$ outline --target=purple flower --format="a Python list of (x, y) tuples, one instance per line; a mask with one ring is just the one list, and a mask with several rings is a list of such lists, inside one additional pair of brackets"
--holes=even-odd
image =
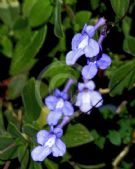
[(97, 55), (98, 54), (100, 49), (99, 50), (99, 46), (98, 42), (97, 42), (93, 39), (92, 38), (94, 35), (96, 30), (101, 26), (105, 24), (105, 20), (104, 18), (100, 18), (98, 22), (97, 22), (95, 26), (92, 26), (88, 25), (88, 26), (85, 24), (83, 29), (81, 33), (78, 33), (73, 37), (72, 42), (72, 50), (67, 53), (66, 58), (66, 63), (67, 65), (71, 65), (75, 64), (75, 63), (78, 59), (80, 57), (85, 54), (86, 57), (88, 58), (92, 58), (92, 57)]
[(84, 66), (82, 70), (82, 74), (83, 78), (87, 80), (91, 79), (97, 74), (98, 68), (102, 69), (103, 70), (107, 69), (107, 67), (109, 67), (111, 63), (112, 62), (110, 57), (106, 54), (103, 53), (100, 58), (99, 56), (98, 55), (99, 59), (97, 59), (96, 61), (92, 62), (91, 60), (88, 64), (89, 65)]
[(63, 144), (63, 140), (62, 142), (60, 138), (62, 136), (63, 132), (64, 131), (60, 128), (57, 128), (53, 129), (53, 130), (49, 132), (45, 130), (40, 130), (37, 134), (37, 142), (39, 145), (32, 150), (31, 155), (33, 160), (36, 161), (40, 161), (40, 162), (44, 160), (47, 156), (51, 154), (55, 157), (62, 156), (64, 155), (66, 151), (66, 147), (64, 143)]
[(49, 114), (48, 113), (47, 121), (49, 125), (56, 125), (62, 116), (62, 115), (67, 116), (72, 116), (74, 112), (74, 110), (72, 105), (68, 100), (67, 102), (68, 97), (66, 92), (60, 92), (57, 88), (54, 93), (54, 96), (48, 96), (45, 100), (45, 102), (48, 108), (51, 110)]
[(97, 107), (96, 108), (101, 106), (103, 102), (102, 99), (102, 97), (100, 93), (96, 91), (94, 91), (95, 87), (95, 85), (93, 81), (89, 81), (84, 83), (79, 83), (78, 85), (78, 89), (79, 91), (77, 96), (76, 103), (75, 105), (79, 107), (82, 112), (90, 114), (90, 111), (93, 107)]
[(78, 33), (73, 37), (72, 42), (72, 50), (67, 53), (66, 58), (66, 63), (67, 65), (71, 65), (75, 64), (75, 63), (78, 59), (80, 57), (85, 54), (86, 57), (90, 58), (98, 54), (99, 52), (99, 46), (97, 42), (93, 39), (92, 38), (95, 32), (94, 27), (95, 26), (89, 26), (85, 25), (81, 33)]

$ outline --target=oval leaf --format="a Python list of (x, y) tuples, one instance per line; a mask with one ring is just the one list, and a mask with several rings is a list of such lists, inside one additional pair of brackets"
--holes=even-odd
[(129, 7), (129, 0), (123, 0), (125, 1), (121, 0), (110, 0), (111, 2), (112, 7), (115, 13), (118, 18), (122, 18), (126, 13)]
[(81, 124), (77, 124), (73, 125), (69, 125), (67, 129), (66, 133), (63, 137), (63, 140), (68, 148), (70, 147), (74, 147), (82, 145), (90, 142), (93, 141), (93, 137), (92, 136), (86, 127)]

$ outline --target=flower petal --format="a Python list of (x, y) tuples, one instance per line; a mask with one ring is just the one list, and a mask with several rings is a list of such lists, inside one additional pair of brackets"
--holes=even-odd
[(76, 101), (75, 105), (79, 107), (80, 105), (81, 107), (82, 99), (82, 92), (80, 92), (77, 94)]
[(51, 152), (51, 149), (46, 147), (45, 149), (43, 146), (38, 146), (34, 148), (31, 153), (31, 156), (34, 161), (40, 161), (40, 162), (44, 160)]
[(84, 79), (88, 80), (93, 78), (97, 73), (97, 71), (98, 71), (96, 66), (95, 63), (91, 62), (90, 61), (89, 65), (84, 66), (82, 70), (82, 75)]
[(80, 110), (83, 112), (87, 112), (92, 108), (91, 103), (91, 95), (90, 97), (91, 92), (88, 90), (86, 91), (85, 91), (78, 93), (77, 98), (76, 104), (74, 105), (79, 106)]
[(95, 29), (94, 26), (89, 25), (85, 28), (85, 32), (89, 35), (89, 38), (92, 38), (93, 37), (95, 33)]
[(65, 100), (69, 99), (68, 98), (68, 94), (65, 92), (61, 92), (61, 97)]
[(105, 70), (103, 69), (108, 69), (106, 68), (110, 66), (112, 61), (110, 57), (106, 54), (102, 54), (102, 56), (99, 60), (98, 59), (96, 63), (99, 68)]
[(82, 34), (81, 33), (77, 33), (77, 35), (76, 33), (72, 39), (71, 46), (72, 44), (72, 50), (76, 50), (77, 49), (81, 39)]
[(78, 50), (71, 51), (67, 53), (66, 58), (66, 63), (67, 65), (71, 65), (75, 64), (75, 63), (78, 59), (78, 58), (84, 54), (84, 51), (81, 49), (76, 49)]
[(95, 40), (91, 39), (90, 38), (88, 46), (86, 46), (84, 50), (86, 57), (89, 57), (90, 58), (97, 55), (99, 52), (99, 45)]
[(37, 143), (41, 144), (42, 145), (48, 140), (49, 132), (45, 130), (40, 130), (37, 134)]
[(49, 96), (45, 98), (45, 103), (50, 110), (54, 110), (57, 102), (57, 98), (54, 96)]
[(53, 131), (57, 138), (60, 138), (63, 134), (63, 130), (61, 128), (57, 127), (53, 129), (55, 130)]
[(73, 107), (71, 103), (67, 101), (65, 101), (64, 106), (62, 110), (62, 111), (65, 116), (69, 116), (73, 115), (74, 111)]
[(47, 119), (47, 123), (50, 125), (56, 125), (60, 119), (62, 115), (62, 112), (60, 111), (55, 111), (57, 110), (53, 111), (52, 111), (48, 114)]
[(94, 90), (95, 88), (95, 83), (91, 80), (85, 83), (85, 87), (90, 90)]
[(84, 49), (88, 44), (89, 37), (87, 35), (83, 35), (81, 40), (78, 46), (78, 48)]
[(78, 90), (81, 91), (85, 88), (85, 84), (83, 83), (78, 83)]
[(92, 97), (91, 102), (92, 106), (96, 107), (100, 107), (103, 103), (103, 101), (102, 97), (100, 93), (95, 91), (92, 91), (91, 94), (91, 99)]
[(54, 94), (56, 97), (60, 97), (61, 95), (61, 91), (59, 89), (55, 89)]
[(58, 157), (59, 156), (63, 156), (65, 154), (66, 150), (66, 145), (59, 139), (57, 139), (54, 146), (52, 148), (52, 152), (53, 156)]

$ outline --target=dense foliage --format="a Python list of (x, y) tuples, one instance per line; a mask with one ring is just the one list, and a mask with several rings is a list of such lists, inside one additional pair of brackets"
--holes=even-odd
[[(41, 169), (45, 168), (50, 169), (96, 169), (100, 168), (109, 169), (130, 169), (135, 167), (135, 117), (134, 113), (135, 103), (135, 46), (135, 26), (133, 20), (135, 12), (135, 0), (36, 0), (0, 0), (0, 166), (5, 169), (11, 168), (30, 169)], [(31, 156), (31, 151), (37, 146), (36, 137), (37, 132), (43, 130), (49, 130), (47, 118), (49, 110), (45, 102), (45, 98), (52, 94), (56, 88), (63, 89), (69, 79), (73, 79), (74, 83), (70, 88), (68, 92), (72, 102), (75, 103), (75, 99), (77, 95), (77, 83), (81, 81), (81, 71), (86, 61), (86, 58), (79, 58), (76, 64), (72, 66), (66, 64), (66, 55), (71, 49), (71, 42), (73, 37), (77, 32), (81, 32), (85, 24), (90, 25), (95, 25), (101, 16), (106, 19), (106, 36), (102, 44), (103, 51), (109, 55), (112, 61), (111, 65), (106, 71), (99, 69), (96, 76), (93, 79), (96, 85), (96, 90), (100, 92), (103, 98), (103, 102), (102, 106), (98, 108), (92, 107), (90, 114), (81, 113), (78, 108), (74, 106), (75, 112), (70, 123), (64, 126), (63, 131), (64, 133), (61, 139), (67, 147), (66, 152), (63, 157), (54, 157), (50, 155), (42, 162), (34, 162)], [(102, 28), (95, 33), (94, 38), (98, 41)], [(59, 133), (55, 130), (54, 133)]]

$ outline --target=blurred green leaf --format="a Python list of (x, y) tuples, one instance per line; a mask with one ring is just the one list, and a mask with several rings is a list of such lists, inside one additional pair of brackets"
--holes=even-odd
[(22, 141), (25, 141), (24, 137), (21, 135), (21, 133), (17, 127), (14, 123), (10, 122), (8, 125), (8, 129), (7, 130), (12, 136), (12, 137), (16, 139), (16, 138), (20, 138)]
[(17, 147), (14, 141), (8, 133), (4, 134), (6, 135), (1, 135), (0, 138), (0, 159), (3, 160), (7, 160), (12, 159), (16, 157), (17, 157)]
[(129, 0), (123, 0), (125, 1), (121, 0), (110, 0), (112, 7), (116, 15), (119, 19), (123, 17), (126, 13), (129, 7)]
[(112, 144), (119, 146), (121, 143), (121, 137), (120, 133), (114, 130), (110, 130), (108, 136), (109, 139)]
[(95, 1), (91, 0), (90, 1), (90, 3), (92, 10), (96, 10), (99, 6), (100, 4), (100, 0), (93, 0)]
[(65, 3), (70, 5), (74, 5), (77, 1), (78, 0), (65, 0)]
[(23, 3), (23, 14), (26, 18), (26, 15), (28, 17), (31, 11), (32, 7), (36, 4), (37, 0), (24, 0)]
[(15, 48), (14, 55), (13, 59), (12, 60), (10, 71), (11, 76), (12, 75), (21, 74), (19, 73), (24, 72), (29, 71), (29, 70), (33, 65), (35, 63), (35, 59), (33, 59), (39, 51), (45, 39), (46, 34), (47, 30), (47, 27), (45, 27), (39, 30), (35, 31), (34, 31), (29, 34), (29, 36), (26, 36), (26, 34), (24, 34), (24, 38), (20, 39), (17, 44)]
[(18, 0), (7, 0), (9, 1), (5, 0), (1, 0), (0, 3), (0, 19), (11, 28), (12, 28), (15, 21), (19, 15), (20, 9), (20, 5)]
[(85, 10), (77, 12), (75, 16), (75, 20), (76, 24), (80, 25), (79, 26), (79, 29), (83, 29), (81, 28), (85, 25), (84, 24), (89, 22), (91, 16), (91, 12), (90, 11), (86, 11)]
[(3, 133), (4, 129), (5, 131), (4, 122), (3, 113), (0, 107), (0, 134)]
[(116, 107), (115, 106), (110, 104), (111, 105), (107, 104), (109, 105), (103, 105), (99, 110), (102, 114), (104, 119), (112, 119), (114, 116), (116, 111)]
[(67, 79), (71, 78), (76, 80), (79, 76), (79, 72), (71, 67), (66, 65), (66, 63), (62, 61), (57, 61), (57, 60), (55, 61), (51, 64), (49, 66), (43, 74), (42, 76), (48, 80), (49, 80), (49, 91), (51, 91), (56, 87), (58, 87), (62, 85), (62, 83), (63, 85), (66, 80), (67, 82)]
[(76, 77), (79, 77), (79, 72), (78, 72), (74, 69), (71, 67), (67, 65), (66, 64), (65, 62), (56, 60), (57, 61), (52, 62), (48, 67), (48, 70), (47, 68), (43, 75), (43, 77), (49, 78), (53, 78), (51, 77), (56, 76), (62, 73), (62, 74), (65, 73), (66, 74), (67, 73), (71, 74)]
[(105, 141), (105, 137), (102, 137), (96, 130), (92, 130), (91, 133), (94, 139), (94, 143), (101, 149), (105, 148), (104, 147)]
[(58, 0), (56, 0), (56, 2), (54, 12), (54, 31), (55, 35), (59, 37), (63, 37), (63, 32), (61, 22), (61, 2)]
[(7, 99), (11, 99), (11, 100), (15, 99), (20, 96), (24, 86), (25, 86), (26, 80), (27, 80), (27, 76), (23, 74), (19, 74), (21, 75), (14, 76), (13, 79), (12, 77), (8, 86), (8, 89), (6, 95)]
[(132, 88), (135, 81), (135, 60), (131, 60), (133, 61), (129, 61), (120, 67), (115, 70), (112, 75), (109, 85), (110, 90), (111, 90), (110, 94), (111, 96), (120, 95), (125, 88), (130, 89)]
[(27, 123), (25, 123), (22, 128), (23, 133), (25, 133), (29, 136), (33, 138), (34, 136), (34, 139), (36, 135), (38, 131), (38, 129), (36, 127), (31, 124)]
[(28, 147), (27, 145), (20, 145), (18, 149), (18, 158), (21, 165), (21, 168), (19, 169), (26, 169), (28, 165), (29, 160), (29, 156)]
[(26, 120), (31, 122), (37, 120), (38, 116), (39, 117), (41, 110), (41, 108), (39, 104), (38, 99), (35, 92), (35, 81), (32, 77), (32, 79), (28, 81), (23, 90), (22, 95), (23, 102), (25, 110), (25, 118)]
[(37, 123), (40, 128), (42, 128), (46, 123), (47, 125), (47, 120), (46, 122), (47, 116), (50, 111), (47, 107), (43, 107), (40, 114), (39, 118), (37, 119)]
[(13, 49), (13, 45), (11, 40), (6, 36), (0, 36), (0, 52), (2, 53), (6, 56), (10, 58), (12, 57)]
[(29, 169), (42, 169), (42, 167), (41, 163), (37, 163), (35, 162), (31, 159), (29, 167)]
[(123, 47), (124, 51), (134, 56), (135, 56), (135, 46), (134, 48), (135, 41), (135, 37), (130, 36), (126, 36), (125, 40), (124, 41)]
[(52, 12), (52, 7), (50, 1), (51, 0), (40, 0), (32, 1), (32, 2), (31, 4), (31, 0), (26, 0), (24, 6), (24, 14), (27, 14), (28, 20), (29, 18), (29, 22), (31, 26), (38, 26), (46, 22), (46, 20), (47, 22)]
[(125, 17), (123, 21), (122, 22), (122, 28), (125, 35), (125, 36), (129, 34), (130, 32), (132, 20), (130, 17)]
[(62, 139), (65, 143), (68, 148), (70, 147), (74, 147), (82, 145), (90, 142), (93, 141), (93, 138), (91, 134), (86, 127), (81, 124), (77, 123), (79, 124), (71, 125), (69, 125), (67, 129), (66, 133), (62, 138)]
[(44, 164), (45, 162), (45, 166), (48, 168), (46, 169), (58, 169), (59, 168), (58, 164), (53, 161), (49, 159), (45, 159)]

